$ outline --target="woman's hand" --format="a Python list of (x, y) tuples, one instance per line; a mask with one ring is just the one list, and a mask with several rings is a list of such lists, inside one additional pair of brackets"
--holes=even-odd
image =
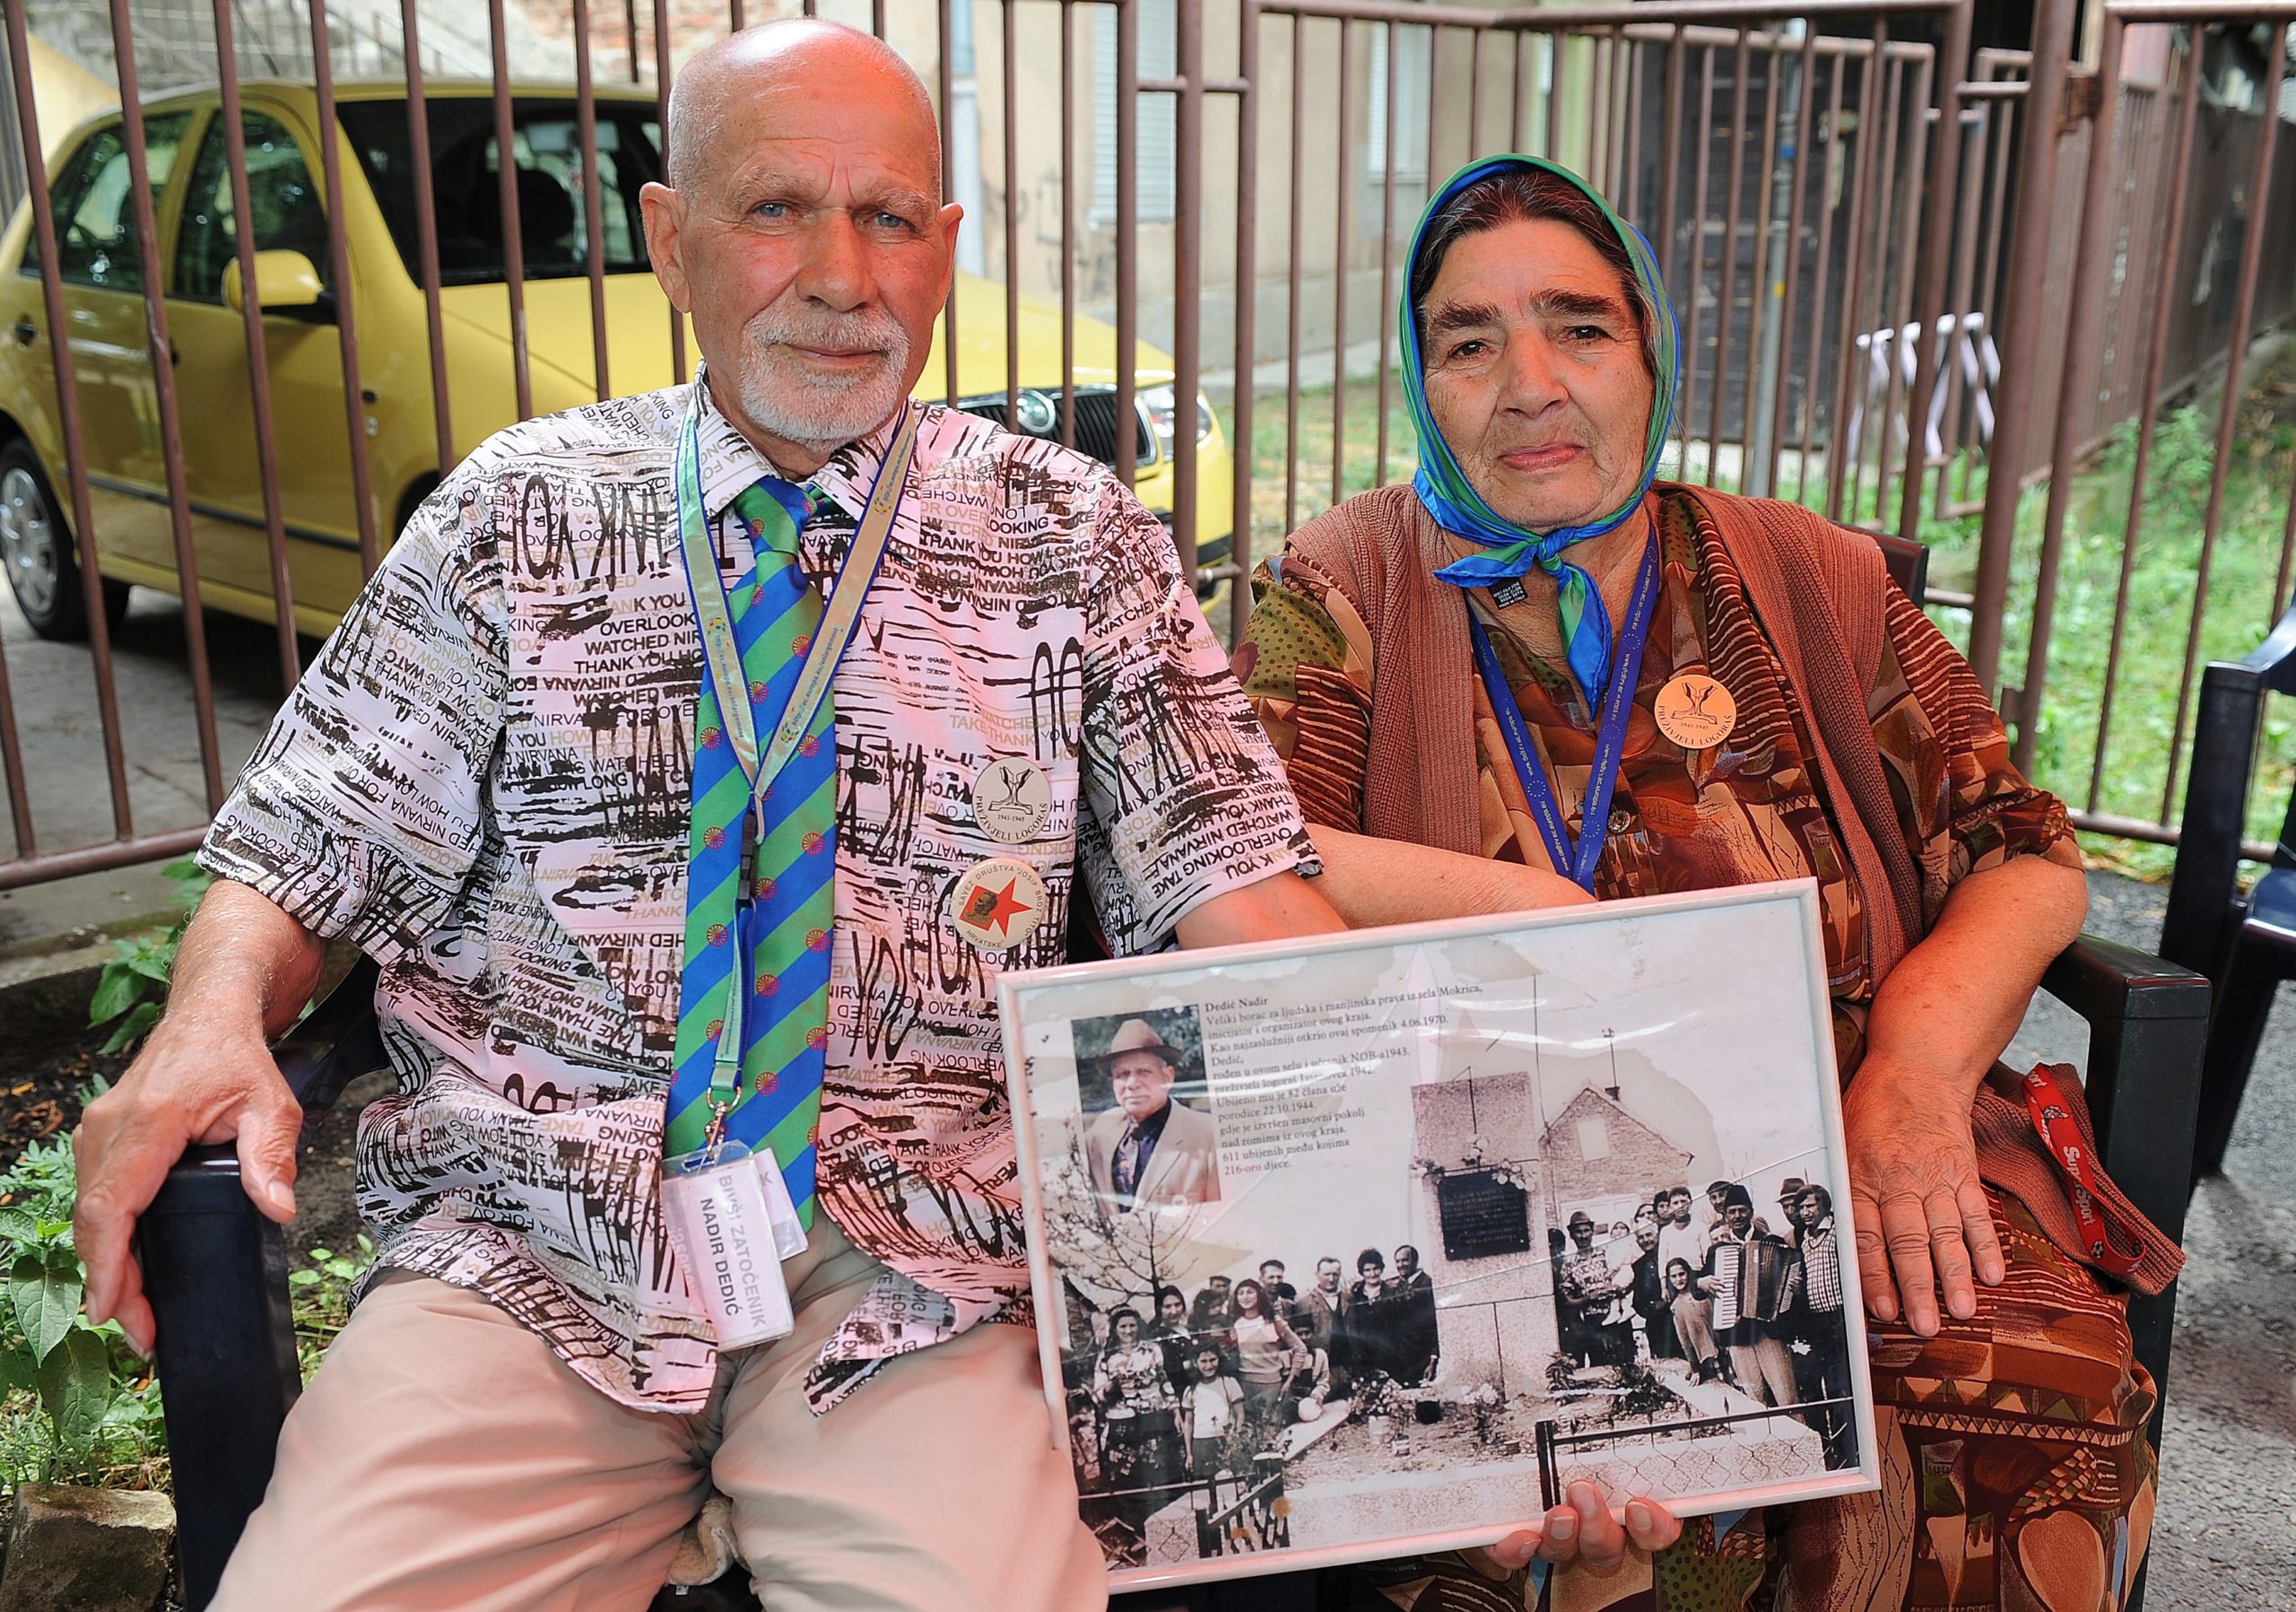
[(1939, 1331), (1939, 1291), (1947, 1313), (1962, 1320), (1976, 1313), (1973, 1280), (1997, 1285), (2006, 1274), (1989, 1207), (1978, 1173), (1966, 1083), (1875, 1053), (1868, 1054), (1842, 1102), (1859, 1274), (1869, 1310), (1883, 1322), (1902, 1319), (1916, 1334), (1926, 1338)]
[(1627, 1560), (1630, 1551), (1648, 1556), (1670, 1547), (1682, 1533), (1682, 1524), (1660, 1503), (1640, 1496), (1626, 1502), (1623, 1523), (1613, 1515), (1595, 1485), (1580, 1480), (1569, 1486), (1565, 1503), (1491, 1547), (1469, 1549), (1461, 1553), (1469, 1564), (1488, 1577), (1500, 1580), (1527, 1565), (1535, 1556), (1558, 1565), (1577, 1562), (1596, 1574), (1613, 1573)]

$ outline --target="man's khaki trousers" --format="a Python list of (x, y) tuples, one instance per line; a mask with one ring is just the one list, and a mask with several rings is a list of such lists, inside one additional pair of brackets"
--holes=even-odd
[(789, 1338), (727, 1357), (707, 1409), (688, 1416), (646, 1414), (619, 1406), (567, 1371), (539, 1339), (479, 1296), (433, 1279), (392, 1273), (368, 1294), (284, 1425), (274, 1479), (227, 1569), (215, 1612), (642, 1612), (663, 1583), (680, 1534), (713, 1485), (731, 1500), (736, 1538), (769, 1612), (1096, 1612), (1106, 1601), (1103, 1557), (1078, 1517), (1073, 1473), (1053, 1444), (1032, 1332), (996, 1324), (891, 1364), (824, 1417), (812, 1416), (801, 1391), (807, 1367), (881, 1268), (820, 1216), (809, 1249), (787, 1264), (796, 1328)]

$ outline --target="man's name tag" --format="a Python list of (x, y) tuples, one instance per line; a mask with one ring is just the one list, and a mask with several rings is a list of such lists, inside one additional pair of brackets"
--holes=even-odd
[[(721, 1348), (743, 1347), (789, 1335), (795, 1323), (781, 1267), (780, 1237), (758, 1163), (745, 1155), (709, 1168), (664, 1175), (660, 1188), (665, 1221), (685, 1270), (688, 1288), (713, 1325)], [(766, 1169), (778, 1183), (779, 1172), (767, 1158)]]

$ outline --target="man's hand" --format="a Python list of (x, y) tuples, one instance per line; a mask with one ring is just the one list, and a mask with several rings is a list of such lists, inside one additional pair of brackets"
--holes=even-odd
[(236, 1141), (244, 1188), (261, 1213), (283, 1224), (296, 1214), (293, 1187), (301, 1112), (258, 1032), (228, 1042), (192, 1041), (163, 1023), (118, 1084), (87, 1108), (74, 1138), (79, 1188), (74, 1223), (75, 1245), (88, 1270), (84, 1304), (92, 1324), (117, 1316), (134, 1347), (148, 1356), (153, 1343), (153, 1319), (129, 1244), (133, 1230), (187, 1145)]
[(155, 1326), (129, 1243), (136, 1223), (187, 1146), (236, 1142), (245, 1189), (262, 1214), (283, 1224), (292, 1217), (300, 1110), (268, 1049), (265, 1037), (290, 1025), (318, 980), (325, 946), (289, 914), (252, 889), (226, 881), (213, 886), (180, 944), (166, 1014), (119, 1083), (87, 1108), (74, 1137), (78, 1184), (74, 1241), (88, 1272), (83, 1302), (91, 1323), (117, 1317), (135, 1348), (149, 1355)]
[(1978, 1172), (1966, 1087), (1872, 1054), (1864, 1062), (1844, 1097), (1844, 1121), (1859, 1273), (1868, 1308), (1882, 1321), (1903, 1320), (1918, 1337), (1933, 1337), (1940, 1329), (1939, 1293), (1948, 1314), (1965, 1320), (1977, 1311), (1974, 1279), (1994, 1286), (2005, 1278), (2005, 1263)]
[(1490, 1578), (1500, 1579), (1526, 1566), (1535, 1556), (1558, 1565), (1578, 1562), (1597, 1575), (1613, 1573), (1626, 1561), (1630, 1550), (1647, 1555), (1664, 1550), (1679, 1538), (1683, 1526), (1662, 1504), (1641, 1496), (1629, 1500), (1623, 1509), (1623, 1523), (1610, 1512), (1594, 1484), (1582, 1481), (1569, 1486), (1564, 1504), (1486, 1549), (1471, 1549), (1462, 1553), (1470, 1564)]

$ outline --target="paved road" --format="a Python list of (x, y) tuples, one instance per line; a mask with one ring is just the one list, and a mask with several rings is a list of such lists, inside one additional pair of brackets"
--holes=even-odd
[[(2154, 1612), (2254, 1612), (2296, 1608), (2296, 990), (2283, 994), (2221, 1179), (2204, 1184), (2193, 1205), (2163, 1454), (2163, 1480), (2148, 1603)], [(54, 848), (107, 838), (110, 810), (87, 649), (37, 640), (0, 586), (0, 620), (40, 845)], [(179, 608), (174, 600), (140, 591), (115, 643), (138, 832), (196, 824), (206, 815)], [(208, 623), (221, 762), (226, 783), (262, 734), (280, 695), (275, 648), (269, 629), (217, 616)], [(99, 919), (160, 909), (165, 884), (143, 870), (0, 894), (0, 948)], [(2164, 892), (2109, 875), (2092, 874), (2092, 931), (2148, 948), (2157, 938)], [(2037, 1006), (2012, 1054), (2083, 1062), (2086, 1030), (2046, 1000)], [(13, 853), (13, 837), (0, 820), (0, 854)]]
[[(5, 584), (0, 584), (0, 647), (4, 645), (39, 850), (60, 850), (112, 838), (112, 808), (91, 654), (86, 645), (51, 643), (31, 633)], [(196, 825), (207, 815), (197, 725), (186, 661), (186, 638), (181, 605), (172, 597), (137, 588), (112, 645), (135, 831), (143, 834)], [(215, 696), (218, 762), (226, 787), (261, 736), (282, 695), (276, 642), (272, 628), (211, 614), (205, 625)], [(18, 849), (11, 815), (0, 808), (0, 858), (14, 856)]]

